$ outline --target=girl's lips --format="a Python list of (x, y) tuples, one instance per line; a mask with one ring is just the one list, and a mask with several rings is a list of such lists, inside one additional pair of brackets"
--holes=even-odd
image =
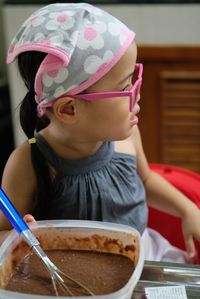
[(138, 122), (138, 118), (135, 114), (131, 119), (130, 123), (131, 121), (131, 125), (136, 125)]
[(138, 117), (135, 115), (138, 114), (140, 110), (140, 107), (137, 103), (136, 106), (134, 110), (133, 115), (132, 115), (130, 120), (131, 124), (137, 124), (138, 122)]

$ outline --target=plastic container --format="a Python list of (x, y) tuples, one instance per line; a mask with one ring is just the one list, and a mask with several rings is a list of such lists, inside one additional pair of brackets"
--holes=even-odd
[[(128, 226), (124, 225), (110, 223), (90, 221), (62, 220), (53, 220), (51, 221), (40, 221), (31, 228), (36, 236), (40, 241), (43, 249), (75, 249), (96, 250), (106, 252), (122, 254), (128, 256), (134, 263), (135, 268), (129, 280), (124, 287), (116, 292), (104, 295), (98, 295), (93, 298), (100, 299), (130, 299), (134, 289), (140, 277), (144, 263), (144, 258), (142, 244), (140, 234), (134, 229)], [(15, 231), (12, 231), (4, 242), (0, 248), (0, 299), (37, 299), (78, 298), (82, 299), (91, 298), (91, 296), (77, 297), (63, 297), (35, 295), (9, 291), (3, 289), (5, 284), (13, 270), (13, 264), (19, 259), (26, 255), (29, 249), (26, 244), (22, 242), (20, 238)], [(106, 240), (110, 242), (105, 248)]]

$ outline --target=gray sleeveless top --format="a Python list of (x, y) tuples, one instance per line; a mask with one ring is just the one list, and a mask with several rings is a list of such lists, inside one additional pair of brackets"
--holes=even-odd
[(147, 224), (147, 209), (145, 197), (145, 191), (142, 183), (137, 173), (136, 166), (136, 157), (128, 154), (114, 152), (114, 144), (110, 142), (106, 142), (100, 147), (96, 153), (86, 158), (78, 160), (73, 160), (65, 159), (57, 155), (41, 135), (36, 134), (37, 145), (39, 149), (52, 166), (56, 169), (57, 174), (53, 182), (53, 193), (47, 207), (48, 213), (47, 217), (50, 219), (78, 219), (102, 221), (112, 222), (126, 224), (135, 228), (142, 234)]

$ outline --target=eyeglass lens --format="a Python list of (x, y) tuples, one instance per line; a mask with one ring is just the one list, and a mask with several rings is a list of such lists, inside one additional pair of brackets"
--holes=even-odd
[(133, 90), (133, 94), (132, 97), (133, 95), (132, 104), (132, 110), (134, 106), (138, 99), (140, 92), (141, 83), (138, 80), (139, 70), (138, 68), (136, 69), (135, 70), (132, 77), (132, 81), (133, 87), (132, 85)]

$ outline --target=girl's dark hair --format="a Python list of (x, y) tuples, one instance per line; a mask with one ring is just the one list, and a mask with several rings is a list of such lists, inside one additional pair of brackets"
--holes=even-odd
[[(31, 51), (22, 53), (18, 56), (18, 65), (19, 71), (23, 80), (28, 91), (20, 105), (20, 123), (22, 128), (28, 139), (34, 137), (34, 133), (46, 127), (49, 123), (49, 121), (46, 117), (38, 118), (37, 113), (37, 105), (34, 98), (35, 94), (34, 88), (34, 84), (37, 71), (41, 63), (47, 54), (45, 53), (34, 51)], [(46, 211), (48, 210), (47, 201), (51, 194), (51, 181), (48, 164), (45, 158), (38, 148), (37, 144), (33, 143), (31, 146), (31, 157), (34, 169), (36, 174), (37, 180), (37, 189), (36, 200), (34, 204), (34, 209), (32, 213), (36, 219), (46, 219)]]

